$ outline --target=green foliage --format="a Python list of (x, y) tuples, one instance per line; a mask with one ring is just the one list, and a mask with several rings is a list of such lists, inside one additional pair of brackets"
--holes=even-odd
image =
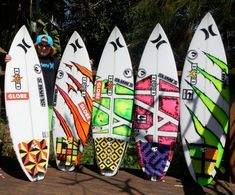
[(54, 44), (53, 46), (55, 47), (57, 52), (56, 56), (59, 60), (61, 56), (61, 41), (59, 40), (62, 40), (61, 33), (61, 29), (64, 16), (64, 1), (51, 0), (47, 0), (47, 1), (43, 0), (41, 1), (37, 0), (35, 6), (33, 2), (31, 2), (31, 15), (28, 21), (31, 31), (33, 39), (35, 40), (37, 35), (40, 34), (48, 34), (53, 38)]
[[(54, 45), (57, 50), (57, 56), (60, 57), (61, 51), (60, 40), (60, 36), (59, 28), (55, 21), (53, 21), (53, 15), (57, 15), (55, 16), (60, 17), (62, 16), (56, 13), (62, 13), (57, 10), (61, 8), (61, 4), (56, 1), (52, 5), (52, 1), (47, 1), (47, 9), (42, 9), (46, 11), (42, 13), (38, 7), (32, 6), (40, 1), (37, 0), (36, 2), (29, 0), (22, 1), (16, 0), (18, 1), (9, 1), (6, 7), (5, 4), (0, 5), (1, 7), (6, 8), (5, 14), (11, 13), (10, 18), (8, 22), (7, 28), (1, 28), (0, 35), (0, 39), (1, 45), (5, 50), (9, 50), (12, 41), (15, 35), (19, 29), (22, 25), (26, 25), (31, 34), (32, 39), (35, 40), (37, 34), (45, 33), (51, 35), (54, 41)], [(0, 19), (4, 20), (9, 17), (5, 16), (5, 18)], [(43, 3), (42, 6), (46, 6)], [(44, 0), (40, 2), (45, 2)]]
[(80, 160), (80, 164), (93, 165), (94, 165), (95, 161), (94, 147), (93, 140), (91, 136), (90, 135), (85, 146)]
[(140, 169), (140, 167), (138, 155), (137, 153), (135, 139), (133, 135), (130, 138), (130, 139), (126, 153), (125, 157), (121, 165), (122, 168), (129, 168), (136, 169)]
[(0, 3), (0, 17), (1, 22), (0, 29), (0, 46), (4, 48), (7, 52), (9, 50), (10, 46), (11, 43), (15, 35), (18, 30), (24, 23), (27, 16), (27, 11), (21, 11), (24, 9), (26, 1), (23, 2), (25, 3), (20, 4), (20, 0), (11, 1), (7, 0), (2, 0)]
[[(186, 53), (194, 31), (204, 15), (210, 10), (221, 32), (222, 36), (230, 63), (234, 64), (235, 60), (234, 21), (235, 23), (234, 1), (230, 0), (216, 0), (212, 1), (204, 0), (197, 1), (187, 0), (96, 0), (66, 0), (61, 1), (51, 0), (39, 0), (33, 1), (27, 0), (21, 2), (19, 1), (11, 2), (11, 6), (5, 7), (8, 9), (14, 7), (8, 29), (2, 29), (0, 36), (1, 46), (7, 50), (9, 47), (12, 39), (20, 26), (28, 21), (28, 26), (32, 33), (32, 38), (35, 40), (36, 33), (47, 33), (51, 35), (55, 41), (55, 47), (57, 48), (59, 56), (71, 35), (76, 30), (81, 35), (86, 45), (91, 58), (95, 61), (94, 66), (97, 67), (101, 54), (107, 39), (114, 26), (118, 26), (123, 34), (129, 48), (134, 69), (137, 69), (143, 49), (150, 34), (157, 23), (161, 24), (166, 32), (173, 49), (178, 69), (182, 69)], [(4, 39), (7, 33), (9, 39)]]
[(136, 1), (132, 0), (96, 0), (98, 1), (90, 0), (85, 1), (77, 0), (69, 0), (65, 5), (65, 16), (63, 26), (63, 30), (61, 34), (63, 41), (62, 45), (66, 44), (68, 39), (75, 29), (81, 35), (86, 45), (91, 58), (95, 59), (95, 66), (97, 66), (98, 62), (107, 39), (112, 30), (114, 26), (118, 26), (122, 32), (126, 32), (129, 27), (126, 24), (126, 19), (125, 15), (128, 11), (129, 7)]
[(18, 28), (14, 25), (13, 24), (10, 28), (1, 30), (0, 33), (0, 41), (1, 45), (0, 46), (6, 50), (7, 52), (10, 48), (10, 44), (13, 40), (14, 37), (17, 32)]
[(7, 121), (6, 121), (2, 119), (0, 119), (0, 140), (2, 141), (0, 141), (2, 145), (2, 147), (0, 147), (0, 151), (1, 149), (0, 154), (0, 155), (4, 156), (15, 157), (15, 155), (13, 151), (12, 141), (10, 135), (10, 133), (8, 127)]
[[(134, 65), (138, 65), (144, 47), (149, 35), (157, 23), (160, 23), (164, 29), (172, 46), (178, 67), (178, 69), (181, 69), (184, 63), (184, 59), (190, 42), (197, 26), (205, 14), (210, 11), (215, 19), (220, 29), (223, 30), (224, 26), (226, 25), (228, 32), (235, 28), (228, 27), (228, 21), (234, 21), (234, 15), (232, 11), (233, 1), (213, 1), (203, 0), (199, 1), (185, 0), (141, 0), (134, 6), (130, 8), (130, 12), (128, 15), (129, 18), (128, 23), (129, 26), (132, 26), (132, 30), (128, 33), (128, 37), (130, 52), (132, 56), (132, 60)], [(229, 57), (233, 57), (230, 54)], [(226, 38), (224, 41), (226, 42)], [(235, 51), (231, 51), (232, 53)]]

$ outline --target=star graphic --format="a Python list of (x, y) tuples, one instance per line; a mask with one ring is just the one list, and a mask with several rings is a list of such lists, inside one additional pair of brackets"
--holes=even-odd
[(23, 77), (21, 77), (18, 75), (14, 75), (13, 78), (14, 79), (10, 82), (20, 82), (22, 78)]
[(198, 71), (196, 70), (191, 70), (190, 72), (189, 70), (189, 75), (186, 77), (196, 78), (198, 74)]
[(114, 83), (110, 81), (106, 83), (105, 86), (106, 89), (112, 89), (114, 85)]

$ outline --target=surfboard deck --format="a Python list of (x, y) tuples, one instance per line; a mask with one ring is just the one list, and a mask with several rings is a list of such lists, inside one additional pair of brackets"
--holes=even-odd
[(234, 99), (232, 105), (231, 103), (230, 112), (230, 125), (229, 142), (229, 169), (230, 181), (233, 183), (235, 183), (235, 102)]
[(181, 115), (180, 119), (181, 123), (181, 130), (182, 142), (185, 158), (192, 178), (200, 185), (207, 185), (213, 180), (220, 165), (224, 151), (225, 143), (229, 125), (229, 98), (228, 77), (229, 69), (228, 69), (226, 57), (221, 37), (215, 22), (210, 13), (207, 13), (197, 28), (189, 47), (184, 66), (182, 75), (180, 96), (181, 100), (181, 108), (180, 106)]
[(56, 80), (55, 95), (55, 103), (53, 115), (53, 133), (54, 155), (55, 153), (57, 167), (61, 170), (66, 171), (72, 171), (79, 163), (80, 158), (87, 140), (90, 126), (92, 107), (93, 85), (92, 81), (93, 79), (88, 53), (85, 45), (80, 35), (75, 31), (70, 38), (64, 51), (59, 67)]
[(47, 169), (49, 154), (49, 133), (48, 110), (47, 99), (43, 76), (35, 48), (31, 38), (25, 26), (22, 26), (15, 36), (10, 48), (9, 53), (13, 59), (7, 63), (5, 77), (5, 92), (6, 112), (9, 124), (11, 139), (12, 137), (13, 146), (16, 156), (23, 171), (30, 181), (36, 181), (44, 179)]
[(92, 118), (92, 134), (94, 141), (95, 154), (98, 167), (102, 175), (108, 176), (112, 176), (116, 174), (124, 157), (128, 144), (129, 138), (131, 134), (132, 124), (132, 116), (134, 97), (133, 71), (129, 54), (125, 41), (121, 33), (117, 27), (115, 27), (109, 37), (102, 54), (97, 71), (94, 92), (94, 96)]
[(161, 180), (165, 175), (168, 169), (173, 156), (178, 129), (179, 113), (179, 88), (178, 77), (174, 57), (169, 42), (165, 33), (160, 24), (157, 24), (150, 36), (148, 40), (143, 53), (138, 71), (135, 87), (134, 128), (137, 149), (142, 169), (146, 176), (152, 180)]

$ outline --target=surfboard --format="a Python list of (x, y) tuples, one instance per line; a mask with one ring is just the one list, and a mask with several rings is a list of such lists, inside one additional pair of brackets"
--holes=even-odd
[(182, 143), (187, 166), (192, 177), (199, 185), (207, 185), (213, 180), (220, 165), (224, 151), (226, 139), (226, 135), (228, 131), (229, 123), (229, 96), (228, 77), (229, 71), (223, 44), (219, 31), (215, 22), (210, 13), (207, 13), (197, 28), (190, 44), (185, 61), (182, 76), (180, 96), (181, 104), (180, 108), (181, 114), (180, 118)]
[(179, 113), (179, 84), (175, 61), (169, 41), (163, 29), (160, 24), (157, 24), (150, 36), (143, 52), (138, 71), (135, 87), (134, 126), (136, 145), (141, 167), (146, 176), (152, 180), (162, 180), (168, 169), (173, 156), (176, 139), (178, 133)]
[(90, 126), (92, 108), (93, 86), (92, 80), (93, 80), (92, 72), (88, 54), (86, 47), (80, 35), (75, 31), (70, 38), (64, 51), (58, 70), (55, 86), (55, 103), (53, 115), (53, 136), (54, 152), (58, 169), (65, 171), (73, 171), (78, 164), (85, 145), (87, 140)]
[(229, 156), (228, 154), (229, 160), (229, 175), (230, 181), (231, 183), (235, 183), (235, 101), (233, 100), (232, 104), (231, 102), (230, 113), (230, 122), (229, 145)]
[(25, 26), (22, 26), (15, 36), (11, 45), (9, 53), (12, 57), (11, 61), (7, 63), (5, 77), (5, 94), (6, 112), (9, 124), (11, 138), (12, 138), (13, 147), (17, 158), (22, 169), (30, 181), (35, 181), (42, 180), (45, 176), (47, 169), (49, 154), (49, 133), (48, 110), (47, 99), (43, 76), (35, 48), (31, 38)]
[(97, 71), (94, 92), (92, 119), (92, 134), (94, 142), (95, 154), (97, 165), (102, 175), (109, 176), (114, 176), (117, 172), (125, 155), (132, 129), (132, 116), (134, 100), (134, 89), (132, 65), (126, 43), (119, 29), (116, 26), (111, 33), (104, 48)]

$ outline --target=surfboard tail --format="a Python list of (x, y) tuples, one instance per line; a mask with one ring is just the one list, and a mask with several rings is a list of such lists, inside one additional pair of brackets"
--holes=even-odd
[(48, 163), (49, 149), (48, 144), (49, 144), (48, 140), (44, 139), (34, 139), (32, 140), (24, 141), (18, 144), (19, 152), (22, 164), (22, 168), (27, 172), (27, 177), (32, 181), (36, 181), (44, 179), (46, 172)]
[(114, 176), (117, 172), (119, 168), (124, 157), (126, 147), (127, 143), (126, 141), (109, 137), (107, 138), (98, 138), (94, 139), (94, 141), (96, 156), (97, 163), (99, 167), (101, 174), (105, 176)]

